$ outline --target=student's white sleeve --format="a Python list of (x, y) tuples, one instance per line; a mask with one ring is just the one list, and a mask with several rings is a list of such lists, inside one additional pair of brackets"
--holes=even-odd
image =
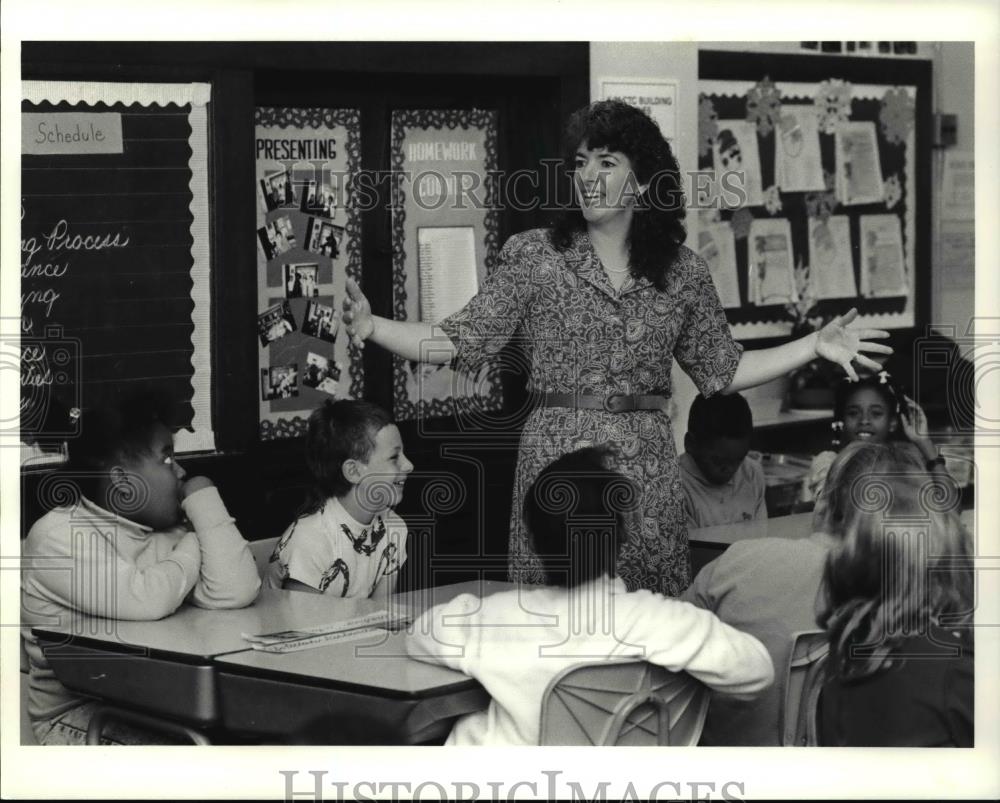
[(37, 522), (25, 543), (24, 558), (29, 567), (23, 574), (22, 583), (26, 600), (35, 595), (89, 615), (126, 620), (156, 620), (172, 614), (183, 602), (199, 576), (200, 554), (196, 537), (191, 533), (180, 539), (166, 555), (152, 565), (141, 568), (121, 558), (115, 547), (115, 526), (102, 523), (76, 528), (68, 518)]
[(252, 604), (260, 588), (260, 580), (249, 545), (241, 535), (215, 487), (210, 486), (194, 492), (183, 501), (182, 506), (194, 528), (201, 554), (201, 565), (198, 579), (190, 599), (196, 605), (206, 608), (238, 608)]
[(322, 532), (316, 529), (323, 527), (316, 516), (308, 516), (295, 521), (290, 526), (291, 532), (283, 535), (281, 541), (285, 543), (282, 552), (282, 559), (287, 569), (287, 580), (295, 580), (319, 591), (324, 573), (333, 566), (337, 556)]
[(684, 670), (714, 689), (730, 693), (749, 693), (759, 691), (773, 683), (774, 669), (769, 652), (759, 640), (724, 623), (713, 613), (683, 601), (650, 595), (635, 615), (629, 616), (625, 632), (615, 633), (625, 643), (646, 645), (645, 659), (674, 671)]
[(473, 616), (481, 605), (481, 600), (470, 594), (462, 594), (447, 603), (430, 608), (415, 620), (407, 631), (406, 648), (409, 656), (425, 662), (439, 664), (460, 671), (468, 672), (469, 649), (473, 634)]

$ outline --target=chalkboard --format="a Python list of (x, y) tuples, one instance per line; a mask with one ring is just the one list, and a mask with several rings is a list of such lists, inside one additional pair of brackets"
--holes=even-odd
[(58, 435), (61, 422), (47, 413), (84, 406), (105, 396), (110, 384), (122, 389), (161, 386), (179, 403), (179, 425), (194, 430), (196, 392), (193, 382), (198, 362), (207, 369), (208, 354), (195, 354), (207, 332), (195, 330), (198, 317), (208, 320), (207, 284), (197, 281), (195, 238), (207, 221), (196, 221), (198, 182), (193, 181), (192, 105), (113, 102), (31, 102), (22, 102), (22, 177), (21, 228), (22, 436), (33, 429)]

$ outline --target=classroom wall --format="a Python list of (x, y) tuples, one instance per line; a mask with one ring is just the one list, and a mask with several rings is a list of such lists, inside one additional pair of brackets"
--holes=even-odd
[[(676, 153), (683, 172), (697, 167), (697, 78), (699, 49), (739, 52), (800, 54), (823, 59), (822, 53), (802, 49), (798, 42), (595, 42), (590, 45), (591, 98), (599, 98), (601, 78), (671, 78), (679, 81), (678, 96)], [(934, 63), (934, 110), (959, 116), (957, 150), (974, 149), (974, 70), (973, 45), (969, 42), (917, 42), (917, 55), (892, 57), (928, 59)], [(951, 323), (963, 331), (974, 310), (974, 286), (954, 286), (937, 256), (936, 236), (933, 243), (931, 323)], [(753, 409), (756, 424), (774, 422), (778, 417), (786, 382), (781, 379), (745, 393)], [(674, 365), (674, 397), (679, 412), (674, 421), (674, 438), (681, 444), (686, 425), (686, 412), (696, 392), (692, 382)], [(934, 223), (935, 236), (939, 225), (935, 210)]]

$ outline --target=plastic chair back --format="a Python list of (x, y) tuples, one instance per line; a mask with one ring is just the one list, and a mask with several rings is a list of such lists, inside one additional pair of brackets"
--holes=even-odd
[(828, 637), (824, 631), (815, 630), (792, 633), (792, 647), (786, 672), (785, 692), (782, 707), (782, 722), (783, 746), (817, 746), (817, 708), (824, 677), (824, 669), (829, 650)]
[(701, 682), (684, 672), (676, 673), (641, 660), (605, 660), (570, 666), (551, 680), (543, 696), (539, 744), (544, 745), (661, 745), (684, 746), (695, 745), (700, 737), (708, 707), (709, 691)]

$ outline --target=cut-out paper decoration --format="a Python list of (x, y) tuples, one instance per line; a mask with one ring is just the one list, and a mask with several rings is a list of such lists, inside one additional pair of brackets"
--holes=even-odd
[(809, 314), (815, 312), (816, 297), (813, 291), (813, 283), (811, 277), (811, 269), (799, 259), (794, 270), (794, 286), (798, 297), (796, 301), (786, 304), (786, 311), (793, 324), (793, 336), (799, 331), (806, 329), (817, 330), (821, 325), (823, 320), (822, 316)]
[(824, 169), (823, 174), (824, 192), (808, 193), (805, 197), (805, 203), (808, 217), (814, 217), (826, 220), (836, 209), (839, 204), (835, 191), (835, 176)]
[(794, 265), (791, 229), (788, 219), (755, 219), (751, 225), (748, 240), (748, 282), (750, 302), (757, 305), (782, 304), (797, 301), (794, 277)]
[(707, 157), (712, 151), (712, 144), (718, 134), (718, 117), (713, 102), (702, 95), (699, 100), (698, 135), (699, 157)]
[(735, 308), (741, 305), (738, 285), (734, 233), (728, 222), (701, 226), (698, 235), (698, 253), (708, 264), (712, 279), (724, 308)]
[(815, 296), (820, 299), (853, 297), (858, 294), (853, 269), (849, 217), (842, 215), (836, 215), (824, 220), (810, 218), (808, 222), (810, 263), (810, 277), (811, 289)]
[(883, 97), (879, 118), (882, 132), (885, 139), (889, 144), (901, 145), (905, 143), (914, 124), (915, 111), (914, 102), (905, 88), (889, 89)]
[(851, 117), (851, 105), (852, 89), (851, 84), (840, 79), (830, 79), (820, 83), (818, 90), (814, 98), (814, 103), (818, 113), (819, 129), (822, 133), (833, 134), (841, 123), (846, 122)]
[(745, 206), (760, 206), (763, 202), (762, 184), (756, 125), (743, 120), (719, 120), (719, 134), (713, 142), (713, 161), (717, 182), (721, 185), (720, 202), (727, 208), (737, 208)]
[(747, 121), (755, 124), (758, 132), (761, 136), (767, 136), (776, 126), (780, 120), (782, 107), (780, 92), (767, 75), (766, 76), (747, 92), (746, 99), (746, 117)]
[(883, 189), (886, 208), (891, 209), (902, 199), (902, 186), (898, 174), (894, 174), (885, 180)]
[(899, 216), (892, 214), (881, 214), (879, 215), (862, 215), (859, 220), (859, 234), (861, 241), (861, 292), (863, 296), (872, 297), (908, 295), (908, 291)]
[(734, 213), (730, 222), (736, 239), (746, 239), (749, 234), (751, 225), (754, 219), (752, 213), (745, 209), (740, 209)]
[(819, 136), (819, 125), (816, 108), (809, 105), (784, 105), (775, 140), (775, 183), (783, 192), (803, 192), (824, 190), (824, 185)]
[(770, 215), (774, 215), (782, 210), (782, 203), (778, 187), (776, 186), (770, 186), (764, 193), (764, 205), (766, 210)]

